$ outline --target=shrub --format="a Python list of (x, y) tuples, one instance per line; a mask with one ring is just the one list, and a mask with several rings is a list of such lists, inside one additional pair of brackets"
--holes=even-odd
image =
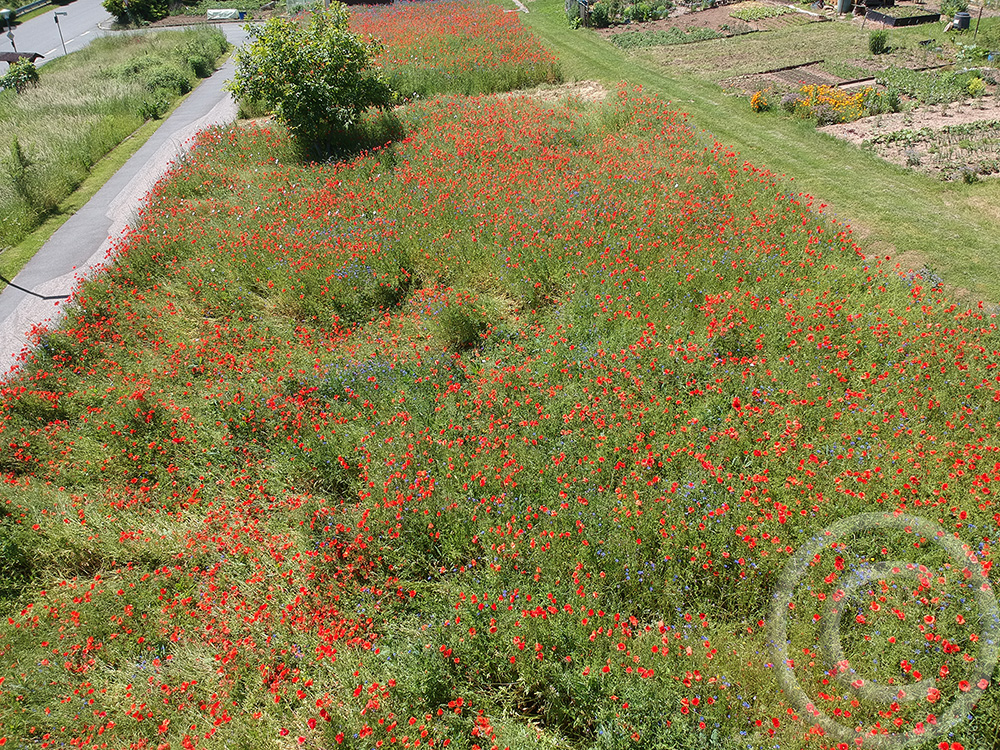
[(604, 2), (598, 2), (591, 7), (588, 17), (588, 23), (591, 27), (598, 28), (605, 28), (609, 26), (609, 8)]
[(345, 6), (335, 3), (328, 10), (314, 13), (306, 26), (288, 19), (272, 18), (262, 26), (247, 26), (250, 42), (237, 53), (235, 76), (226, 86), (239, 98), (257, 101), (271, 108), (296, 137), (310, 143), (317, 143), (351, 127), (363, 111), (371, 107), (386, 109), (394, 103), (395, 95), (379, 70), (373, 68), (372, 63), (381, 48), (374, 42), (369, 43), (348, 30), (348, 16)]
[(632, 18), (638, 22), (644, 22), (652, 20), (654, 10), (652, 5), (647, 2), (640, 2), (633, 5)]
[(188, 93), (192, 87), (189, 77), (176, 65), (160, 63), (147, 68), (140, 74), (140, 78), (145, 88), (153, 92), (163, 90), (171, 91), (178, 94)]
[(869, 50), (872, 55), (878, 55), (883, 54), (888, 51), (888, 33), (885, 29), (872, 31), (869, 36), (868, 45)]
[(161, 96), (143, 100), (140, 104), (138, 110), (138, 114), (143, 120), (160, 119), (169, 107), (169, 102)]
[(981, 97), (985, 93), (986, 83), (982, 78), (974, 77), (969, 79), (967, 88), (969, 95), (975, 98)]
[(104, 0), (103, 7), (115, 17), (116, 22), (122, 25), (139, 25), (160, 20), (168, 15), (169, 9), (167, 0)]
[(567, 3), (566, 8), (566, 16), (571, 28), (579, 28), (581, 23), (580, 6), (578, 2), (573, 2), (571, 3)]
[(212, 60), (205, 54), (193, 52), (186, 53), (186, 62), (198, 78), (206, 78), (210, 76), (214, 69)]
[(0, 90), (5, 89), (12, 89), (19, 93), (30, 87), (38, 85), (39, 77), (36, 67), (33, 62), (26, 59), (22, 59), (10, 64), (8, 72), (2, 77), (0, 77)]

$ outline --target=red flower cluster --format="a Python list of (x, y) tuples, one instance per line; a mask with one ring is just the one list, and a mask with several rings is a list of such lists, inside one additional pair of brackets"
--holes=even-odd
[[(0, 521), (11, 613), (0, 629), (0, 735), (17, 745), (224, 747), (251, 737), (310, 747), (512, 747), (537, 728), (582, 745), (604, 736), (645, 744), (716, 730), (783, 747), (837, 746), (820, 714), (865, 734), (931, 733), (950, 699), (987, 690), (980, 640), (987, 626), (969, 607), (988, 580), (998, 518), (991, 497), (1000, 476), (996, 325), (940, 296), (920, 276), (903, 277), (861, 257), (847, 230), (718, 143), (705, 145), (676, 112), (638, 92), (626, 92), (596, 113), (524, 99), (437, 99), (402, 112), (407, 139), (334, 166), (296, 166), (287, 137), (267, 130), (212, 130), (157, 190), (108, 271), (82, 287), (63, 327), (44, 333), (24, 373), (4, 386), (0, 408), (4, 516)], [(788, 608), (788, 665), (812, 701), (805, 707), (778, 692), (766, 629), (782, 572), (813, 543)], [(873, 509), (921, 516), (940, 533), (886, 527), (825, 539), (832, 522)], [(937, 536), (964, 539), (964, 559), (951, 559)]]
[(385, 51), (379, 60), (393, 85), (404, 97), (427, 96), (437, 93), (477, 94), (502, 92), (557, 81), (560, 77), (558, 63), (521, 24), (517, 14), (504, 12), (498, 5), (478, 0), (457, 0), (446, 2), (401, 2), (383, 6), (352, 7), (351, 30), (378, 39), (385, 45)]

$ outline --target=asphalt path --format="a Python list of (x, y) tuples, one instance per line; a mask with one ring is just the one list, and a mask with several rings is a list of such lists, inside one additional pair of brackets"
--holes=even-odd
[[(97, 272), (109, 260), (114, 241), (124, 232), (143, 204), (148, 191), (186, 151), (192, 137), (204, 128), (235, 121), (238, 107), (223, 85), (233, 75), (234, 65), (231, 57), (222, 67), (199, 85), (161, 125), (155, 133), (117, 173), (82, 208), (60, 227), (12, 281), (18, 286), (44, 296), (70, 295), (84, 278)], [(10, 378), (27, 355), (31, 344), (31, 332), (39, 326), (54, 327), (66, 302), (41, 299), (11, 286), (5, 286), (0, 293), (0, 382)], [(241, 24), (219, 24), (231, 44), (239, 46), (246, 40), (246, 33)]]
[[(67, 4), (50, 6), (46, 13), (16, 25), (12, 32), (0, 35), (0, 52), (16, 51), (21, 52), (35, 52), (44, 55), (44, 59), (36, 61), (37, 66), (64, 54), (60, 31), (65, 42), (66, 51), (71, 52), (82, 48), (95, 38), (105, 33), (101, 27), (108, 27), (113, 20), (99, 0), (76, 0)], [(0, 7), (9, 7), (4, 0), (0, 0)], [(20, 4), (19, 0), (13, 0), (12, 6)], [(59, 12), (58, 26), (55, 21)]]

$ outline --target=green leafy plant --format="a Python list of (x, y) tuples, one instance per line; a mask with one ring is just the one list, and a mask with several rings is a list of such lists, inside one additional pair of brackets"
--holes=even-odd
[(934, 71), (915, 71), (893, 66), (877, 73), (876, 78), (877, 83), (926, 104), (939, 104), (961, 100), (968, 96), (968, 87), (970, 79), (980, 77), (978, 73), (971, 71), (948, 71), (941, 73)]
[(871, 31), (868, 41), (868, 47), (871, 54), (876, 55), (885, 54), (888, 50), (888, 32), (883, 29)]
[(654, 5), (654, 18), (660, 19), (668, 17), (673, 7), (673, 3), (666, 0), (661, 0)]
[(271, 109), (299, 139), (309, 143), (324, 141), (354, 125), (363, 111), (371, 107), (388, 109), (397, 97), (373, 62), (380, 49), (376, 42), (367, 42), (348, 29), (348, 14), (344, 5), (335, 4), (325, 11), (313, 13), (308, 23), (301, 25), (289, 19), (273, 18), (262, 26), (247, 26), (251, 42), (237, 53), (236, 72), (228, 87), (238, 98), (259, 102)]
[(775, 6), (751, 3), (743, 5), (729, 14), (732, 17), (747, 22), (761, 21), (766, 19), (783, 15), (794, 12), (791, 8), (780, 6)]
[(759, 113), (769, 111), (772, 107), (771, 103), (768, 98), (767, 92), (759, 90), (751, 97), (750, 104), (752, 111)]
[(156, 21), (166, 17), (169, 12), (168, 2), (164, 0), (105, 0), (102, 4), (105, 9), (115, 17), (117, 24), (133, 26)]
[(941, 7), (941, 11), (944, 16), (952, 17), (959, 12), (964, 12), (968, 10), (969, 4), (968, 0), (943, 0)]
[(725, 35), (712, 29), (695, 27), (686, 31), (679, 28), (673, 27), (668, 29), (659, 29), (652, 31), (645, 31), (627, 32), (614, 35), (610, 41), (616, 46), (623, 49), (631, 49), (692, 43), (720, 38)]
[(27, 88), (38, 85), (39, 77), (36, 67), (33, 62), (23, 58), (10, 64), (8, 72), (4, 76), (0, 77), (0, 90), (7, 89), (11, 89), (19, 93), (24, 92)]
[(609, 8), (604, 2), (598, 2), (591, 7), (588, 16), (588, 25), (595, 28), (606, 28), (609, 24)]
[(164, 97), (156, 96), (151, 98), (143, 100), (140, 104), (138, 110), (139, 116), (144, 120), (155, 120), (160, 119), (169, 107), (169, 103)]
[(571, 28), (579, 28), (582, 23), (580, 4), (576, 2), (566, 4), (566, 18)]
[(645, 22), (653, 19), (654, 7), (648, 2), (637, 2), (632, 7), (632, 20), (639, 22)]
[(966, 184), (973, 184), (979, 182), (979, 176), (975, 169), (966, 167), (961, 170), (962, 181)]

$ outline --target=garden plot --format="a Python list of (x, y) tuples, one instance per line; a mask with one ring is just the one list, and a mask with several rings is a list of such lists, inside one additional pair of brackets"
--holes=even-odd
[(822, 60), (802, 64), (733, 78), (722, 82), (723, 87), (729, 90), (750, 94), (756, 91), (772, 89), (789, 90), (796, 89), (804, 85), (816, 85), (837, 86), (846, 80), (824, 69)]
[(669, 17), (642, 23), (631, 23), (598, 31), (617, 46), (625, 48), (663, 46), (745, 34), (758, 31), (770, 31), (826, 20), (822, 16), (797, 10), (787, 6), (754, 0), (696, 11), (683, 7), (675, 8)]
[(823, 127), (822, 131), (873, 151), (887, 161), (945, 180), (963, 179), (970, 181), (1000, 173), (1000, 103), (995, 96), (973, 102), (964, 102), (946, 107), (923, 107), (909, 112), (867, 118), (853, 122)]

